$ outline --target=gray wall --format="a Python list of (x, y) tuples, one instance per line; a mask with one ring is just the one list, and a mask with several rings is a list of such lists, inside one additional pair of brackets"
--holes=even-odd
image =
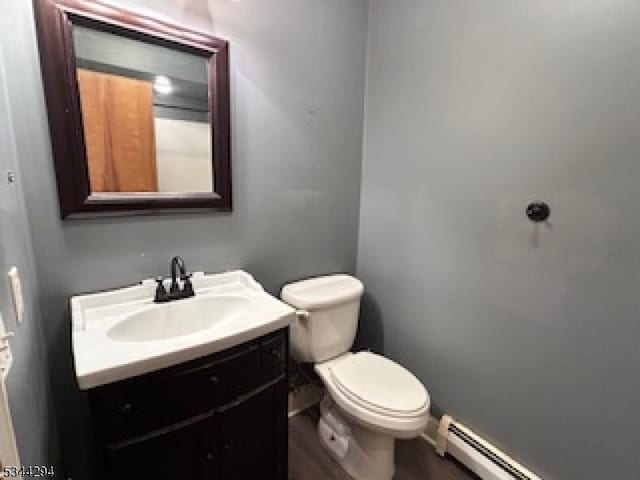
[[(640, 35), (640, 3), (627, 1), (397, 0), (371, 0), (371, 9), (358, 271), (368, 290), (360, 337), (408, 366), (425, 382), (439, 411), (450, 412), (549, 479), (635, 479), (640, 468), (640, 417), (636, 414), (640, 392), (637, 369), (640, 362), (640, 187)], [(534, 227), (523, 214), (532, 199), (547, 199), (553, 210), (550, 226)]]
[[(15, 333), (15, 337), (10, 340), (14, 361), (6, 383), (19, 451), (23, 465), (57, 465), (57, 443), (52, 412), (52, 400), (42, 330), (42, 315), (38, 299), (40, 288), (37, 276), (23, 188), (24, 169), (22, 163), (28, 153), (29, 147), (16, 136), (18, 126), (15, 106), (11, 105), (10, 99), (19, 87), (22, 71), (15, 47), (22, 44), (24, 33), (19, 22), (14, 21), (21, 16), (15, 9), (16, 2), (0, 2), (0, 315), (3, 319), (7, 330)], [(11, 266), (17, 266), (21, 276), (25, 306), (23, 322), (17, 325), (6, 276)], [(16, 173), (17, 182), (9, 184), (7, 175), (9, 171)]]
[[(61, 222), (59, 214), (35, 39), (26, 45), (18, 45), (25, 72), (14, 98), (28, 127), (17, 134), (30, 142), (30, 154), (24, 160), (28, 175), (27, 193), (36, 254), (42, 290), (42, 304), (47, 313), (45, 333), (54, 380), (62, 441), (69, 474), (76, 480), (90, 478), (86, 459), (91, 439), (85, 436), (88, 427), (86, 402), (77, 392), (71, 366), (68, 300), (72, 294), (116, 287), (168, 272), (170, 256), (182, 254), (189, 268), (210, 271), (245, 268), (274, 293), (288, 280), (330, 272), (355, 270), (359, 197), (367, 15), (366, 0), (287, 0), (231, 2), (227, 0), (175, 1), (122, 2), (129, 7), (152, 7), (155, 12), (229, 39), (231, 51), (234, 213), (227, 215), (209, 213)], [(29, 9), (30, 2), (20, 1), (21, 9)]]

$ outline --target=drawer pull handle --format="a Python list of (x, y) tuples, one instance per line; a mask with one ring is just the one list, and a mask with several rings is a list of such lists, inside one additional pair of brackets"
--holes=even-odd
[(214, 459), (214, 454), (211, 452), (207, 452), (205, 456), (205, 458), (208, 462), (212, 462)]
[(121, 408), (121, 412), (124, 414), (128, 414), (132, 413), (133, 409), (133, 405), (130, 403), (125, 403)]
[(276, 348), (275, 348), (271, 350), (271, 356), (277, 360), (282, 360), (283, 356), (281, 350)]
[(211, 384), (215, 386), (218, 386), (220, 382), (220, 379), (216, 376), (211, 376), (209, 379)]

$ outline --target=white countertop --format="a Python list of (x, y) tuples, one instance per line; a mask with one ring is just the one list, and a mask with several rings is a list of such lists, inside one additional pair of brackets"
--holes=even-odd
[(193, 298), (174, 301), (179, 302), (193, 302), (217, 296), (240, 296), (248, 300), (249, 307), (239, 316), (226, 323), (223, 328), (209, 328), (173, 338), (145, 341), (132, 341), (114, 340), (108, 333), (111, 328), (136, 313), (146, 309), (159, 308), (166, 304), (154, 304), (155, 282), (146, 280), (139, 285), (105, 292), (71, 297), (72, 327), (72, 347), (76, 374), (79, 387), (84, 390), (140, 375), (221, 351), (288, 326), (295, 320), (295, 310), (269, 294), (247, 272), (235, 271), (211, 275), (195, 274), (192, 280), (196, 294)]

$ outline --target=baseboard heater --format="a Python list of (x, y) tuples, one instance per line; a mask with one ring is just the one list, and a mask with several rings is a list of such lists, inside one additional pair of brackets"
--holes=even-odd
[(455, 421), (452, 417), (445, 415), (440, 421), (435, 442), (437, 453), (442, 456), (449, 454), (468, 468), (483, 480), (543, 480), (530, 471), (463, 425)]

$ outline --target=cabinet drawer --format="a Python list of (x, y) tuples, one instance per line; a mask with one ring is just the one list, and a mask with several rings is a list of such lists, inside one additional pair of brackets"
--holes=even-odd
[(94, 392), (92, 402), (98, 428), (106, 443), (118, 442), (168, 426), (200, 414), (208, 412), (258, 387), (260, 383), (260, 348), (255, 345), (220, 358), (202, 359), (141, 377), (114, 384)]

